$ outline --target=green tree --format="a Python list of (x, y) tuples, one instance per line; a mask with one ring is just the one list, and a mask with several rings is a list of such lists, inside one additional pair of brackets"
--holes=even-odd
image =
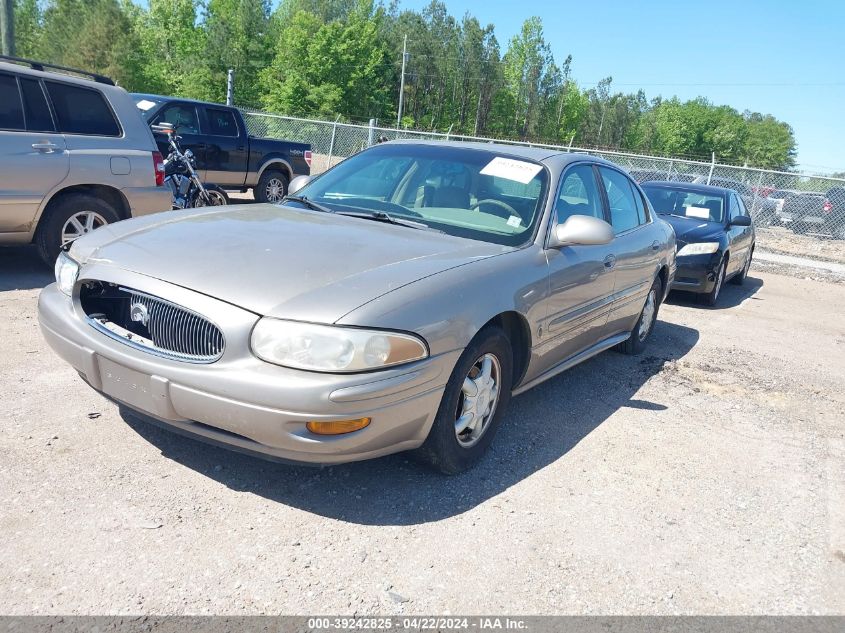
[(787, 170), (794, 168), (796, 161), (796, 144), (792, 128), (787, 124), (776, 119), (772, 116), (746, 112), (745, 117), (748, 127), (747, 139), (741, 157), (751, 165), (770, 169)]
[(17, 56), (27, 58), (38, 58), (40, 54), (40, 37), (42, 30), (42, 12), (38, 0), (16, 0), (14, 8), (15, 30), (15, 47)]

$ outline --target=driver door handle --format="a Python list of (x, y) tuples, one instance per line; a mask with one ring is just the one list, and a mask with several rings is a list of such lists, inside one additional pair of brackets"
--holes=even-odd
[(608, 254), (604, 260), (604, 264), (605, 268), (609, 269), (613, 269), (616, 264), (616, 256), (612, 254)]
[(52, 143), (48, 141), (43, 142), (34, 143), (30, 146), (34, 149), (42, 153), (53, 153), (57, 148), (58, 150), (58, 145)]

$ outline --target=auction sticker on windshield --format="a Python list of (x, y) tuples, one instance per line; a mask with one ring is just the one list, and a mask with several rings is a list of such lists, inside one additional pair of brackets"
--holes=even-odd
[(522, 184), (528, 184), (542, 169), (541, 165), (533, 163), (501, 157), (496, 157), (479, 172), (484, 175), (499, 177), (518, 182)]
[(690, 206), (686, 208), (685, 215), (688, 217), (692, 217), (702, 219), (710, 219), (710, 212), (709, 208), (703, 207)]

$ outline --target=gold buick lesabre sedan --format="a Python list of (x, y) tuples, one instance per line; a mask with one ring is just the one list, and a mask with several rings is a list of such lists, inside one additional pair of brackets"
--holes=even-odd
[(675, 237), (671, 227), (656, 217), (638, 185), (622, 169), (593, 156), (500, 145), (391, 141), (361, 152), (318, 177), (295, 179), (281, 204), (217, 207), (171, 212), (109, 224), (77, 240), (56, 261), (56, 282), (40, 293), (39, 320), (46, 340), (91, 386), (139, 416), (208, 441), (286, 461), (333, 465), (411, 449), (443, 473), (461, 472), (480, 460), (506, 417), (509, 398), (610, 347), (637, 354), (646, 344), (675, 272)]

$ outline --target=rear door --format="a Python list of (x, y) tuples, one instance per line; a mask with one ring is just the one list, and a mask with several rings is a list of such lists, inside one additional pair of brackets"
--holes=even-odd
[[(612, 243), (605, 245), (574, 245), (545, 249), (549, 271), (549, 297), (547, 303), (544, 342), (539, 359), (539, 371), (544, 371), (586, 349), (602, 339), (610, 310), (614, 285), (613, 255), (616, 246)], [(555, 210), (550, 231), (573, 215), (585, 215), (607, 220), (599, 185), (593, 165), (586, 162), (569, 166), (562, 176), (555, 204)]]
[(644, 305), (646, 296), (652, 285), (659, 258), (660, 243), (649, 217), (646, 205), (639, 190), (629, 177), (621, 171), (601, 165), (598, 170), (610, 213), (610, 220), (616, 236), (614, 242), (615, 268), (613, 304), (607, 327), (608, 336), (632, 330)]
[[(162, 123), (169, 123), (176, 126), (179, 138), (179, 144), (183, 152), (188, 150), (192, 151), (196, 160), (198, 174), (202, 180), (206, 180), (205, 138), (202, 133), (198, 108), (195, 103), (179, 102), (170, 102), (161, 109), (151, 120), (151, 125)], [(158, 133), (154, 133), (159, 150), (166, 157), (170, 151), (166, 135)]]
[(68, 174), (69, 160), (64, 137), (58, 133), (40, 80), (22, 75), (0, 73), (0, 133), (0, 233), (14, 233), (29, 232), (44, 197), (63, 181)]
[(206, 180), (219, 185), (243, 187), (245, 181), (248, 164), (249, 151), (246, 131), (240, 129), (235, 115), (230, 109), (201, 106), (201, 123), (205, 141), (205, 158)]

